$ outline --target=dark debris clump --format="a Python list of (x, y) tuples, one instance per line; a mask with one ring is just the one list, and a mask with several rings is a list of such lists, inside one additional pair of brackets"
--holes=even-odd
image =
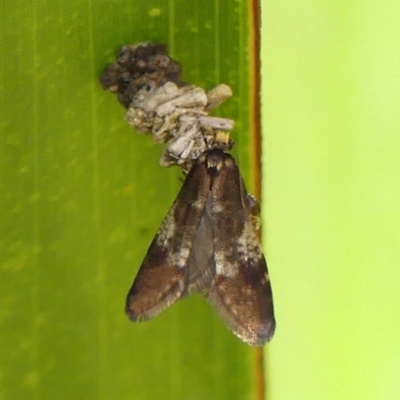
[(125, 45), (122, 49), (116, 61), (108, 66), (107, 70), (101, 78), (101, 83), (103, 88), (117, 94), (118, 99), (123, 106), (127, 108), (135, 97), (136, 93), (145, 87), (149, 87), (149, 90), (153, 90), (170, 81), (175, 83), (178, 86), (182, 86), (181, 77), (182, 68), (180, 63), (168, 56), (166, 45), (159, 45), (146, 43), (135, 45)]

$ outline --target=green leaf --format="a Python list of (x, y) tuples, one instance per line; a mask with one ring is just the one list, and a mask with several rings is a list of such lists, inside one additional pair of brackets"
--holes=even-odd
[(1, 128), (0, 164), (1, 168), (1, 220), (0, 399), (250, 399), (253, 393), (251, 349), (231, 334), (201, 296), (184, 299), (155, 320), (140, 324), (131, 324), (124, 315), (125, 297), (151, 240), (180, 187), (180, 171), (157, 166), (162, 147), (154, 144), (150, 137), (138, 134), (123, 121), (124, 110), (112, 95), (102, 90), (98, 80), (106, 65), (114, 59), (123, 44), (149, 41), (168, 44), (172, 56), (183, 64), (183, 79), (209, 89), (222, 82), (233, 87), (234, 97), (218, 109), (218, 115), (236, 119), (237, 128), (233, 136), (238, 146), (243, 173), (248, 181), (250, 160), (249, 79), (249, 12), (247, 1), (196, 2), (159, 0), (139, 1), (42, 1), (28, 3), (18, 0), (1, 4), (0, 124)]
[(264, 184), (266, 247), (273, 286), (278, 326), (275, 337), (269, 348), (271, 399), (321, 400), (389, 400), (398, 398), (400, 391), (400, 267), (400, 89), (400, 1), (316, 1), (269, 2), (265, 2), (263, 26), (264, 139)]

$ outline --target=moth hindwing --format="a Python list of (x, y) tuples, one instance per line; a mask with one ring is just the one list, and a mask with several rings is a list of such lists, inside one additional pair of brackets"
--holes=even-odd
[(257, 234), (253, 215), (254, 199), (247, 193), (243, 180), (232, 156), (219, 149), (211, 149), (202, 154), (187, 176), (179, 194), (153, 240), (127, 297), (126, 312), (132, 321), (143, 321), (156, 316), (180, 298), (194, 292), (202, 292), (212, 304), (233, 333), (248, 344), (261, 346), (272, 338), (275, 328), (275, 322), (271, 287), (266, 264)]

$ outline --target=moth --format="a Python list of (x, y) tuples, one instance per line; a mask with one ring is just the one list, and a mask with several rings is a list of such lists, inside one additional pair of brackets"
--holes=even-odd
[(143, 321), (155, 317), (179, 299), (195, 292), (202, 292), (235, 335), (248, 344), (260, 347), (272, 338), (275, 328), (275, 321), (271, 286), (266, 263), (257, 234), (254, 212), (254, 199), (247, 192), (241, 175), (233, 157), (219, 148), (215, 148), (204, 152), (190, 170), (176, 199), (161, 225), (151, 244), (127, 297), (126, 304), (126, 312), (131, 321)]

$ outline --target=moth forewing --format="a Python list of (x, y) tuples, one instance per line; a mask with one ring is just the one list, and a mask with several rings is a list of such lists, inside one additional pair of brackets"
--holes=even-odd
[(149, 248), (145, 258), (127, 296), (126, 305), (126, 313), (132, 321), (142, 321), (155, 317), (172, 304), (187, 293), (189, 277), (188, 262), (191, 255), (193, 243), (198, 233), (201, 220), (209, 191), (209, 178), (203, 165), (199, 164), (193, 167), (186, 179), (175, 201), (160, 227)]
[(212, 205), (210, 211), (210, 218), (212, 222), (215, 269), (216, 273), (207, 297), (218, 311), (226, 323), (237, 336), (247, 343), (253, 345), (262, 345), (273, 337), (275, 326), (271, 287), (268, 275), (266, 263), (257, 234), (250, 208), (247, 192), (239, 171), (231, 156), (224, 154), (224, 161), (219, 173), (214, 179), (211, 191)]
[[(244, 274), (240, 274), (235, 278), (230, 277), (220, 274), (216, 274), (212, 287), (208, 294), (208, 299), (214, 306), (233, 333), (245, 342), (254, 346), (261, 346), (271, 339), (274, 333), (275, 327), (275, 321), (273, 313), (272, 294), (270, 289), (269, 280), (260, 273), (248, 276)], [(244, 281), (247, 277), (248, 281)]]

